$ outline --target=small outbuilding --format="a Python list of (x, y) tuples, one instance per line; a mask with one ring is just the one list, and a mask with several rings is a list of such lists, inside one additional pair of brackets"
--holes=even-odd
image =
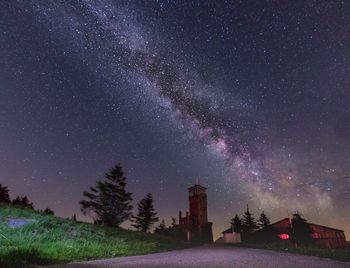
[(219, 243), (240, 243), (241, 241), (241, 234), (239, 233), (234, 232), (232, 227), (222, 232), (222, 236), (214, 242)]

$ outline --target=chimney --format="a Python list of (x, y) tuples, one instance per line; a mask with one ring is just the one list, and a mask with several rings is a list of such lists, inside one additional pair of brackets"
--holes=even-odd
[(182, 213), (183, 212), (179, 211), (179, 225), (181, 223)]

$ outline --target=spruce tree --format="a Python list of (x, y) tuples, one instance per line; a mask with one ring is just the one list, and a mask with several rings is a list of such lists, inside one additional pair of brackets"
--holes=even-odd
[(23, 197), (17, 196), (12, 202), (13, 205), (18, 206), (24, 208), (30, 209), (34, 209), (34, 206), (32, 202), (30, 202), (27, 196), (21, 196)]
[(154, 233), (161, 234), (162, 234), (166, 231), (167, 227), (166, 226), (165, 221), (166, 220), (162, 219), (161, 223), (156, 227)]
[(132, 217), (133, 219), (134, 224), (132, 226), (136, 228), (138, 230), (146, 233), (155, 222), (158, 222), (158, 218), (156, 217), (157, 213), (155, 211), (153, 204), (153, 198), (151, 194), (149, 192), (138, 204), (138, 211), (137, 215)]
[(241, 233), (242, 231), (242, 222), (238, 215), (236, 214), (234, 218), (230, 220), (232, 221), (230, 222), (234, 232), (237, 233)]
[(297, 213), (293, 214), (292, 223), (291, 228), (292, 226), (292, 235), (294, 239), (295, 242), (300, 245), (307, 245), (311, 243), (313, 239), (312, 236), (313, 231), (312, 230), (309, 224), (306, 219), (304, 219), (300, 213), (296, 212)]
[(0, 184), (0, 203), (11, 203), (10, 197), (9, 195), (9, 191), (7, 187)]
[(258, 226), (261, 228), (268, 227), (266, 226), (270, 225), (270, 220), (264, 212), (264, 210), (260, 215), (258, 222)]
[(250, 213), (249, 208), (247, 205), (247, 209), (245, 213), (244, 214), (242, 222), (243, 224), (243, 232), (248, 233), (253, 233), (256, 229), (257, 231), (258, 227), (252, 213)]
[(21, 198), (22, 197), (18, 196), (16, 198), (12, 200), (12, 204), (16, 206), (21, 206), (22, 203)]
[(126, 178), (122, 170), (122, 167), (118, 164), (107, 173), (105, 175), (105, 181), (98, 181), (95, 187), (90, 187), (90, 190), (83, 193), (87, 200), (82, 200), (80, 203), (82, 212), (86, 215), (92, 211), (93, 215), (95, 223), (102, 224), (109, 226), (119, 226), (121, 223), (130, 218), (133, 206), (131, 204), (132, 198), (132, 194), (126, 191)]
[(42, 212), (45, 214), (50, 215), (54, 215), (54, 211), (49, 208), (47, 208)]
[(174, 217), (172, 217), (171, 220), (172, 221), (171, 226), (173, 227), (179, 225), (177, 223), (177, 219)]

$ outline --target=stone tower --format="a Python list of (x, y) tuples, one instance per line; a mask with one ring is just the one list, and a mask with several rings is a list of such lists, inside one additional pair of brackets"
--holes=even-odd
[(206, 188), (200, 185), (196, 184), (188, 189), (189, 195), (189, 212), (191, 213), (186, 212), (186, 217), (182, 218), (181, 210), (179, 213), (179, 223), (181, 228), (186, 235), (186, 239), (190, 241), (203, 242), (208, 243), (213, 241), (212, 227), (212, 223), (208, 222), (207, 205), (207, 199)]
[(189, 188), (188, 187), (189, 195), (189, 205), (190, 215), (191, 221), (193, 225), (199, 225), (204, 224), (208, 222), (207, 209), (207, 199), (206, 188), (202, 186), (198, 185), (195, 185)]

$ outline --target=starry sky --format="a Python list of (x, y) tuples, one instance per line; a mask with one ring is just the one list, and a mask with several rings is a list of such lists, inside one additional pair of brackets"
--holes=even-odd
[(26, 194), (38, 208), (50, 207), (60, 216), (69, 217), (76, 213), (81, 217), (78, 204), (84, 190), (103, 177), (104, 173), (120, 161), (128, 177), (128, 189), (134, 193), (135, 202), (149, 192), (154, 195), (159, 217), (170, 223), (170, 217), (187, 208), (187, 188), (197, 182), (208, 187), (209, 219), (214, 222), (215, 235), (227, 227), (231, 217), (244, 211), (247, 203), (256, 217), (262, 209), (275, 221), (299, 210), (309, 221), (344, 229), (349, 239), (350, 159), (350, 2), (337, 0), (281, 1), (251, 0), (211, 1), (160, 0), (140, 1), (87, 0), (52, 1), (41, 0), (0, 1), (0, 183), (7, 185), (12, 196)]

